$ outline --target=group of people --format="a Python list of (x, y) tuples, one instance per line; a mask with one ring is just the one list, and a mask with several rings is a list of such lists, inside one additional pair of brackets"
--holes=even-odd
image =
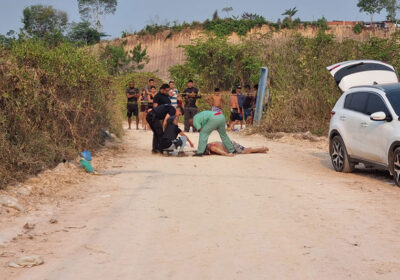
[[(257, 148), (245, 148), (239, 144), (231, 141), (228, 136), (226, 130), (226, 120), (222, 112), (223, 104), (222, 97), (218, 88), (208, 100), (212, 102), (212, 110), (199, 112), (196, 103), (200, 97), (198, 89), (194, 87), (192, 79), (188, 81), (187, 87), (181, 95), (175, 87), (173, 80), (168, 84), (163, 84), (157, 94), (156, 92), (153, 79), (150, 79), (148, 84), (141, 94), (135, 86), (135, 82), (130, 83), (126, 93), (128, 101), (127, 106), (127, 112), (129, 129), (131, 129), (132, 116), (136, 116), (136, 128), (139, 129), (139, 108), (138, 104), (140, 101), (140, 108), (142, 123), (144, 129), (149, 126), (153, 132), (152, 153), (160, 153), (167, 151), (177, 152), (178, 155), (184, 155), (183, 150), (187, 142), (192, 147), (194, 147), (193, 143), (185, 133), (192, 127), (194, 132), (199, 132), (199, 144), (195, 156), (200, 156), (210, 154), (216, 154), (228, 156), (232, 156), (236, 153), (253, 153), (260, 152), (265, 153), (269, 150), (265, 147)], [(255, 103), (255, 97), (249, 94), (243, 98), (242, 102), (239, 102), (240, 96), (240, 87), (236, 87), (235, 91), (230, 98), (231, 115), (230, 119), (232, 124), (239, 120), (237, 114), (246, 116), (246, 109), (250, 110)], [(222, 143), (218, 142), (208, 143), (209, 136), (215, 129), (221, 137)], [(184, 132), (179, 128), (178, 124), (180, 115), (184, 115)], [(249, 107), (244, 107), (246, 98), (249, 98)], [(248, 111), (247, 118), (251, 117), (251, 111)], [(250, 87), (246, 86), (249, 91)]]

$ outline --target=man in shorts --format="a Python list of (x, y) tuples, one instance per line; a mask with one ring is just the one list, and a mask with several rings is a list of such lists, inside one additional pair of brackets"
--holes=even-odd
[(230, 129), (233, 130), (235, 129), (235, 125), (239, 123), (238, 122), (242, 120), (242, 118), (240, 114), (240, 110), (238, 102), (238, 98), (235, 89), (233, 89), (231, 94), (229, 104), (230, 102), (230, 108), (231, 112), (230, 117)]
[[(229, 153), (225, 146), (224, 146), (222, 142), (212, 142), (208, 144), (207, 145), (205, 155), (212, 155), (212, 154), (216, 155), (229, 156), (233, 156), (233, 154)], [(238, 154), (242, 154), (259, 153), (266, 153), (270, 150), (266, 147), (246, 148), (239, 144), (239, 143), (232, 141), (232, 143), (235, 149), (237, 155)]]
[(214, 93), (214, 94), (207, 98), (207, 101), (211, 101), (212, 111), (217, 112), (221, 112), (223, 111), (224, 101), (223, 99), (219, 88), (215, 88)]
[(130, 82), (128, 87), (126, 91), (127, 101), (127, 109), (128, 125), (128, 129), (131, 129), (132, 115), (134, 115), (136, 120), (136, 129), (139, 130), (139, 124), (138, 99), (140, 96), (139, 89), (135, 88), (135, 84), (134, 82)]

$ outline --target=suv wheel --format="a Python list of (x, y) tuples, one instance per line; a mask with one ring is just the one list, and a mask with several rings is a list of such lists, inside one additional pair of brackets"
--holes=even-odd
[(400, 147), (399, 147), (395, 149), (393, 157), (393, 177), (396, 185), (399, 186), (400, 186)]
[[(349, 159), (345, 145), (341, 137), (339, 136), (335, 136), (330, 142), (330, 153), (332, 164), (335, 170), (338, 172), (351, 173), (354, 169), (354, 164), (349, 161)], [(399, 157), (400, 155), (400, 149), (399, 151)]]

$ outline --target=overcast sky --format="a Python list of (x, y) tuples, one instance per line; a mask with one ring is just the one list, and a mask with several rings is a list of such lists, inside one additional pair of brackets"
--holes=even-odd
[[(296, 16), (304, 20), (313, 20), (324, 16), (329, 20), (369, 20), (369, 16), (365, 14), (360, 13), (356, 5), (357, 0), (244, 0), (169, 0), (154, 0), (150, 1), (124, 0), (118, 0), (118, 6), (115, 14), (107, 16), (104, 22), (104, 32), (118, 38), (123, 30), (131, 32), (142, 29), (146, 24), (153, 22), (164, 23), (167, 21), (173, 22), (174, 20), (190, 22), (194, 20), (201, 21), (211, 17), (214, 11), (218, 9), (221, 16), (225, 14), (220, 10), (225, 7), (233, 7), (233, 15), (239, 15), (246, 11), (263, 15), (267, 20), (275, 21), (279, 18), (283, 18), (282, 13), (285, 9), (295, 7), (300, 11)], [(22, 28), (21, 20), (23, 8), (30, 5), (39, 4), (51, 5), (68, 13), (70, 21), (80, 21), (76, 0), (2, 0), (2, 5), (0, 11), (0, 34), (4, 34), (11, 29), (18, 31), (21, 26)], [(385, 11), (380, 16), (376, 16), (376, 20), (383, 20), (385, 17)]]

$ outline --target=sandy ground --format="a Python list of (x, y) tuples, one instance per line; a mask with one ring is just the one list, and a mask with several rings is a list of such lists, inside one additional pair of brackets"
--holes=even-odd
[[(247, 146), (268, 145), (270, 154), (245, 155), (228, 158), (215, 156), (198, 158), (187, 157), (181, 158), (154, 156), (150, 153), (151, 133), (142, 131), (129, 131), (124, 140), (125, 150), (108, 159), (100, 176), (89, 176), (76, 173), (79, 182), (59, 184), (52, 199), (43, 200), (23, 214), (3, 211), (0, 222), (0, 236), (9, 236), (13, 232), (15, 237), (0, 246), (0, 279), (58, 280), (73, 279), (327, 279), (400, 279), (400, 189), (391, 184), (391, 178), (384, 172), (359, 171), (353, 174), (339, 174), (332, 170), (324, 143), (282, 139), (277, 142), (268, 140), (260, 136), (245, 136), (231, 133), (231, 138)], [(23, 269), (8, 268), (6, 263), (18, 257), (31, 254), (41, 255), (45, 261), (44, 265)], [(23, 230), (22, 226), (28, 221), (36, 225), (33, 230)], [(58, 223), (49, 223), (50, 218), (56, 218)], [(197, 134), (190, 134), (197, 143)], [(218, 139), (218, 134), (213, 134), (211, 139)]]

